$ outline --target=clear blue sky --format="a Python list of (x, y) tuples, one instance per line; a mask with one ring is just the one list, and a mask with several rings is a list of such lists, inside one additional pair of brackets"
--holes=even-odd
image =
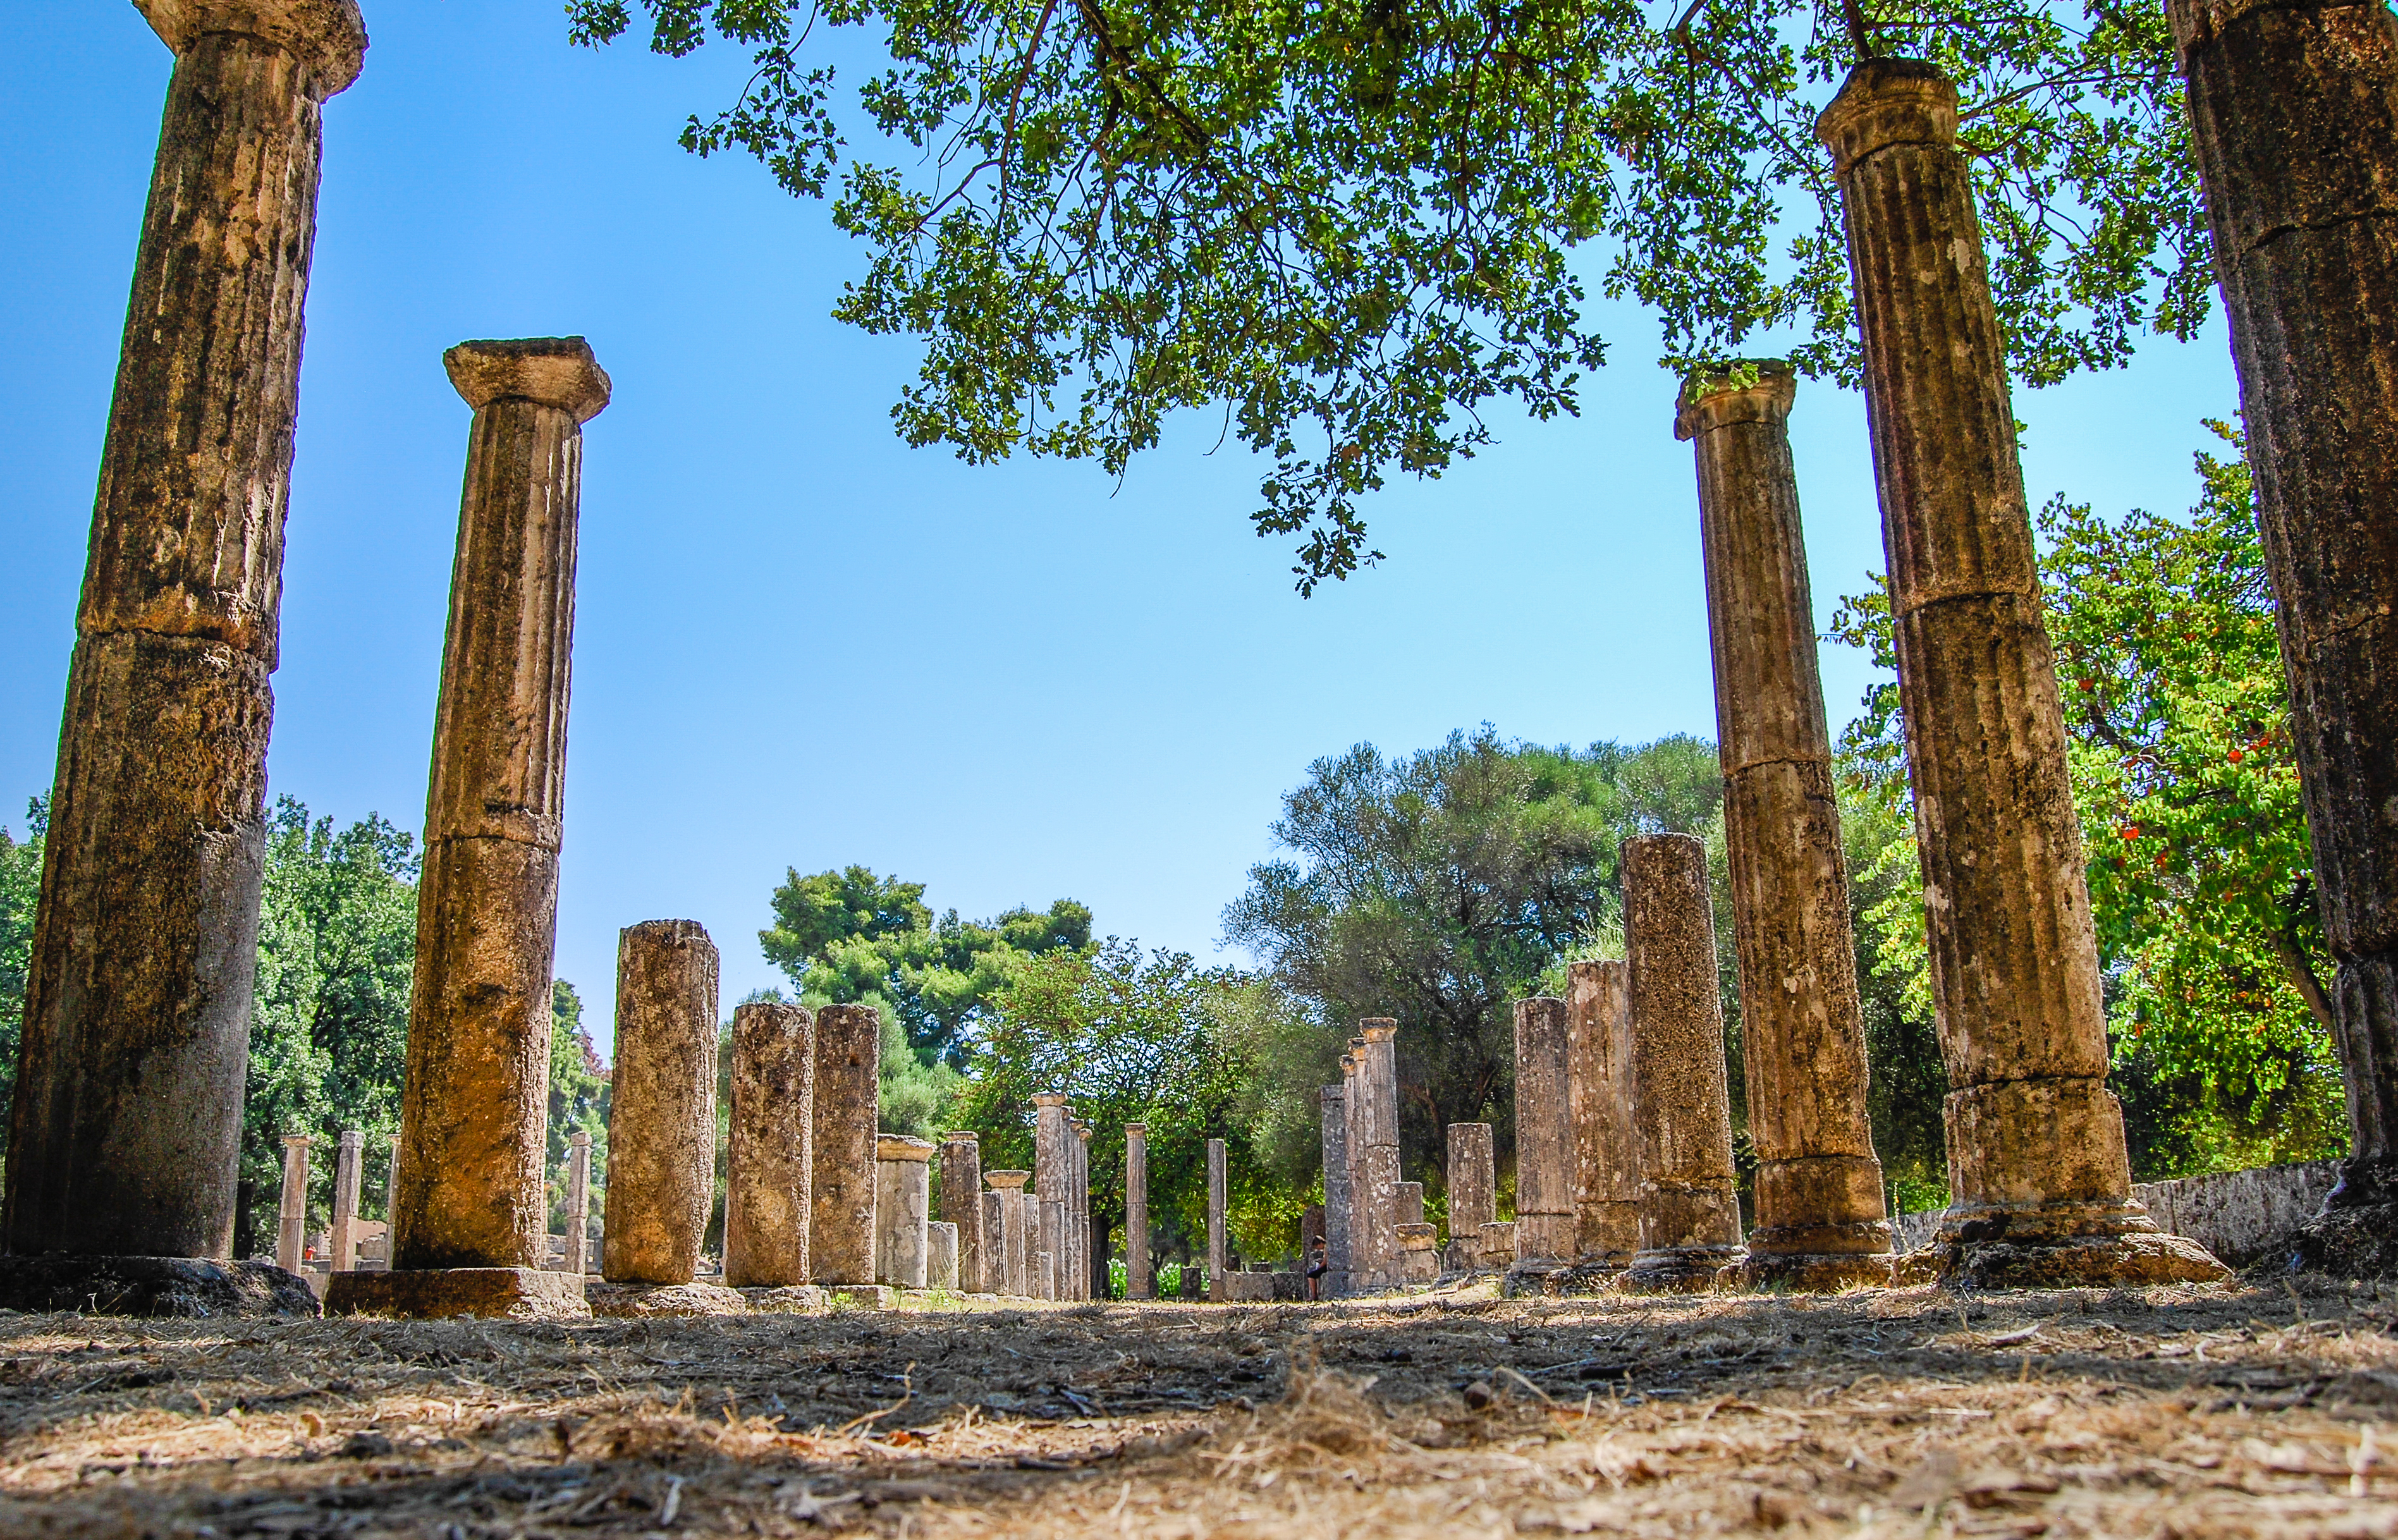
[[(1367, 509), (1387, 563), (1305, 601), (1291, 592), (1285, 544), (1248, 532), (1258, 467), (1192, 421), (1116, 485), (1086, 465), (972, 466), (895, 439), (885, 412), (915, 362), (909, 341), (860, 336), (827, 317), (861, 255), (815, 205), (788, 199), (748, 159), (695, 160), (673, 144), (685, 114), (730, 100), (746, 62), (722, 47), (678, 64), (625, 45), (600, 54), (569, 48), (559, 0), (365, 0), (372, 44), (360, 82), (330, 104), (290, 519), (271, 786), (345, 822), (371, 811), (420, 827), (467, 412), (442, 375), (440, 351), (465, 338), (582, 332), (615, 380), (614, 404), (588, 426), (558, 968), (608, 1019), (617, 928), (651, 917), (697, 918), (723, 952), (725, 1001), (778, 979), (753, 939), (781, 873), (859, 861), (928, 884), (928, 899), (975, 916), (1070, 895), (1093, 906), (1100, 930), (1217, 956), (1219, 913), (1268, 844), (1278, 797), (1314, 758), (1363, 740), (1404, 751), (1488, 719), (1506, 735), (1551, 742), (1713, 732), (1691, 461), (1670, 433), (1671, 386), (1637, 310), (1603, 311), (1616, 360), (1591, 382), (1579, 421), (1503, 426), (1501, 446), (1440, 482), (1398, 488)], [(106, 406), (170, 56), (128, 3), (0, 3), (0, 824), (49, 782)], [(2192, 502), (2197, 419), (2234, 409), (2220, 324), (2189, 347), (2154, 342), (2135, 368), (2018, 397), (2031, 493), (2179, 511)], [(1793, 418), (1819, 619), (1881, 559), (1861, 401), (1809, 385)], [(1866, 681), (1856, 654), (1825, 648), (1826, 696), (1842, 720)]]

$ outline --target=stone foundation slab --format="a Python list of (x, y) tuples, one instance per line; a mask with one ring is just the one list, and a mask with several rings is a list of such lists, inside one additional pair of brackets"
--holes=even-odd
[(703, 1317), (744, 1315), (751, 1308), (744, 1290), (698, 1282), (667, 1285), (594, 1282), (586, 1284), (584, 1293), (593, 1316), (612, 1317)]
[(589, 1318), (583, 1275), (533, 1269), (499, 1267), (408, 1270), (371, 1273), (345, 1272), (332, 1277), (325, 1303), (327, 1315), (385, 1314), (413, 1318), (477, 1317), (540, 1320)]
[(0, 1257), (0, 1308), (32, 1312), (71, 1311), (108, 1316), (195, 1317), (313, 1317), (320, 1314), (316, 1294), (300, 1276), (267, 1263), (198, 1258), (40, 1254)]

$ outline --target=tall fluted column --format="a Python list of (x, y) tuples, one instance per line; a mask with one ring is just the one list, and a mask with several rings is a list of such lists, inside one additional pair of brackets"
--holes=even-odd
[(817, 1012), (813, 1107), (811, 1219), (809, 1262), (814, 1283), (865, 1286), (874, 1282), (877, 1137), (881, 1028), (878, 1011), (869, 1005), (828, 1005)]
[(1209, 1139), (1206, 1147), (1207, 1276), (1208, 1298), (1220, 1303), (1229, 1297), (1224, 1280), (1227, 1267), (1228, 1243), (1226, 1222), (1227, 1187), (1226, 1145), (1222, 1139)]
[(589, 1270), (588, 1222), (590, 1206), (591, 1137), (587, 1131), (578, 1129), (569, 1137), (565, 1198), (564, 1254), (561, 1271), (580, 1276)]
[(1572, 1262), (1576, 1248), (1576, 1216), (1573, 1178), (1574, 1142), (1568, 1081), (1568, 1034), (1566, 1003), (1550, 997), (1537, 997), (1516, 1003), (1514, 1021), (1517, 1187), (1516, 1199), (1517, 1258), (1510, 1277), (1535, 1277), (1558, 1270)]
[(1889, 590), (1925, 895), (1932, 980), (1950, 1090), (1945, 1109), (1952, 1203), (1938, 1233), (1945, 1276), (1987, 1286), (2154, 1282), (2225, 1276), (2201, 1248), (2161, 1236), (2133, 1199), (2121, 1107), (2105, 1085), (2108, 1053), (2097, 958), (2051, 646), (2046, 635), (2000, 331), (1957, 128), (1957, 90), (1932, 64), (1879, 59), (1859, 65), (1816, 127), (1833, 156), (1845, 210), (1889, 572)]
[(1568, 1029), (1568, 1074), (1574, 1155), (1575, 1255), (1584, 1268), (1619, 1269), (1628, 1265), (1639, 1248), (1639, 1170), (1633, 1106), (1631, 1005), (1627, 965), (1620, 961), (1583, 961), (1569, 965)]
[(2389, 363), (2398, 353), (2398, 20), (2379, 0), (2283, 7), (2247, 0), (2170, 0), (2166, 9), (2174, 30), (2236, 363), (2261, 532), (2275, 596), (2320, 915), (2337, 974), (2332, 989), (2352, 1141), (2342, 1181), (2299, 1248), (2310, 1266), (2365, 1275), (2398, 1273), (2398, 670), (2390, 664), (2398, 638), (2398, 381)]
[(1704, 844), (1692, 835), (1637, 836), (1622, 845), (1624, 923), (1631, 999), (1636, 1128), (1641, 1182), (1640, 1250), (1623, 1278), (1623, 1288), (1639, 1291), (1699, 1291), (1713, 1288), (1720, 1269), (1744, 1260), (1734, 1174), (1718, 968)]
[(981, 1170), (978, 1134), (968, 1129), (947, 1133), (940, 1145), (940, 1220), (957, 1226), (957, 1277), (954, 1287), (970, 1293), (992, 1290), (984, 1272), (985, 1253)]
[(611, 1282), (670, 1285), (693, 1282), (712, 1205), (716, 1125), (719, 956), (716, 949), (697, 922), (667, 919), (633, 925), (621, 931), (610, 1120), (611, 1176), (606, 1194), (602, 1275)]
[(1347, 1089), (1344, 1086), (1322, 1087), (1319, 1093), (1321, 1156), (1326, 1214), (1327, 1272), (1320, 1284), (1323, 1298), (1344, 1298), (1353, 1289), (1352, 1238), (1354, 1232), (1354, 1214), (1348, 1151)]
[(1151, 1264), (1145, 1123), (1125, 1124), (1125, 1241), (1127, 1274), (1126, 1298), (1146, 1299), (1154, 1296), (1154, 1272)]
[(724, 1283), (733, 1288), (784, 1288), (809, 1282), (814, 1156), (815, 1021), (805, 1006), (781, 1002), (754, 1002), (736, 1006), (734, 1019), (723, 1266)]
[(1390, 1286), (1399, 1281), (1397, 1188), (1400, 1176), (1397, 1084), (1394, 1040), (1397, 1023), (1389, 1018), (1361, 1020), (1360, 1079), (1366, 1093), (1362, 1112), (1364, 1144), (1360, 1167), (1364, 1188), (1362, 1203), (1354, 1193), (1352, 1200), (1361, 1214), (1370, 1276), (1377, 1286)]
[(1741, 996), (1750, 1138), (1757, 1153), (1755, 1215), (1743, 1277), (1748, 1285), (1822, 1289), (1890, 1280), (1891, 1231), (1866, 1112), (1868, 1068), (1854, 966), (1854, 943), (1796, 477), (1786, 429), (1796, 382), (1786, 363), (1758, 360), (1738, 371), (1693, 375), (1677, 397), (1677, 438), (1694, 443)]
[(336, 1161), (332, 1220), (329, 1239), (330, 1251), (330, 1271), (345, 1272), (355, 1269), (357, 1236), (357, 1213), (361, 1175), (363, 1131), (347, 1128), (340, 1132)]
[(1027, 1214), (1023, 1189), (1032, 1173), (1019, 1170), (987, 1170), (985, 1180), (999, 1201), (997, 1206), (1000, 1227), (995, 1258), (995, 1293), (1025, 1298), (1032, 1292), (1029, 1274), (1029, 1260), (1031, 1250), (1026, 1225)]
[(1496, 1220), (1494, 1141), (1491, 1124), (1475, 1122), (1448, 1124), (1446, 1133), (1446, 1178), (1452, 1266), (1470, 1271), (1482, 1266), (1480, 1227)]
[(279, 1197), (276, 1265), (290, 1272), (299, 1272), (304, 1258), (305, 1222), (310, 1165), (309, 1151), (313, 1141), (306, 1135), (286, 1135), (282, 1141), (286, 1153)]
[[(0, 1236), (9, 1252), (226, 1259), (231, 1249), (263, 858), (265, 770), (305, 296), (315, 233), (323, 103), (356, 79), (367, 41), (351, 0), (146, 0), (141, 10), (175, 55), (137, 256), (91, 525), (25, 990)], [(153, 1296), (134, 1290), (120, 1307), (141, 1313)]]

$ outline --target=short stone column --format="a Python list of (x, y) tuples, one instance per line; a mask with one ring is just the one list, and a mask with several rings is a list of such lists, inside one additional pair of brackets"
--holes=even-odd
[(284, 1136), (285, 1156), (278, 1210), (276, 1264), (288, 1272), (299, 1273), (304, 1259), (304, 1241), (310, 1165), (309, 1151), (313, 1141), (306, 1135)]
[(363, 1141), (363, 1130), (344, 1128), (339, 1135), (333, 1197), (333, 1215), (329, 1238), (330, 1272), (347, 1272), (356, 1268)]
[(968, 1129), (947, 1133), (940, 1145), (940, 1220), (956, 1227), (957, 1238), (956, 1281), (950, 1286), (971, 1292), (987, 1291), (991, 1288), (984, 1275), (984, 1207), (978, 1134)]
[(1543, 996), (1518, 1002), (1515, 1008), (1516, 1161), (1516, 1260), (1512, 1273), (1530, 1278), (1569, 1265), (1575, 1255), (1574, 1144), (1569, 1092), (1567, 1010), (1564, 1001)]
[(986, 1171), (985, 1179), (997, 1201), (998, 1239), (996, 1243), (994, 1292), (1020, 1297), (1030, 1294), (1028, 1267), (1031, 1250), (1026, 1231), (1026, 1212), (1020, 1197), (1031, 1172), (1013, 1170)]
[(886, 1132), (878, 1138), (876, 1178), (877, 1281), (903, 1289), (924, 1290), (929, 1275), (930, 1163), (935, 1147), (931, 1141)]
[(1228, 1192), (1225, 1141), (1210, 1138), (1206, 1145), (1206, 1261), (1209, 1299), (1220, 1302), (1229, 1297), (1223, 1280), (1227, 1268), (1228, 1242), (1226, 1224)]
[(1424, 1223), (1424, 1187), (1421, 1182), (1402, 1182), (1397, 1184), (1398, 1198), (1396, 1206), (1397, 1219), (1401, 1225)]
[(1439, 1270), (1436, 1250), (1437, 1232), (1435, 1226), (1421, 1223), (1402, 1223), (1395, 1227), (1401, 1254), (1400, 1282), (1421, 1285), (1435, 1282)]
[(621, 931), (610, 1124), (611, 1168), (603, 1223), (602, 1276), (612, 1283), (670, 1285), (694, 1281), (712, 1205), (715, 1165), (719, 957), (715, 947), (696, 921), (665, 920), (639, 924)]
[[(1033, 1297), (1045, 1302), (1053, 1302), (1058, 1298), (1057, 1288), (1058, 1268), (1056, 1253), (1044, 1248), (1034, 1253), (1034, 1271), (1037, 1280)], [(1046, 1211), (1059, 1207), (1053, 1203), (1042, 1203), (1038, 1206)]]
[(1749, 1134), (1757, 1154), (1755, 1219), (1741, 1280), (1749, 1286), (1824, 1290), (1889, 1280), (1892, 1246), (1879, 1164), (1872, 1147), (1866, 1106), (1867, 1067), (1846, 869), (1817, 658), (1817, 641), (1787, 422), (1797, 385), (1786, 363), (1761, 360), (1736, 371), (1695, 373), (1678, 394), (1676, 435), (1695, 447), (1735, 938), (1741, 988)]
[[(26, 974), (0, 1234), (0, 1252), (228, 1258), (232, 1245), (265, 840), (265, 765), (277, 655), (282, 554), (322, 142), (322, 104), (357, 76), (368, 39), (352, 0), (144, 1), (140, 8), (177, 58), (166, 99), (103, 446), (50, 805), (49, 833)], [(116, 1308), (141, 1314), (155, 1296), (136, 1289)]]
[(1627, 965), (1619, 961), (1584, 961), (1569, 966), (1568, 1063), (1574, 1159), (1575, 1251), (1579, 1267), (1617, 1270), (1628, 1265), (1638, 1249), (1639, 1175), (1633, 1111), (1631, 1006)]
[(1516, 1225), (1514, 1222), (1490, 1222), (1480, 1226), (1480, 1250), (1484, 1266), (1502, 1272), (1512, 1266), (1516, 1257)]
[(565, 1190), (564, 1263), (562, 1271), (580, 1276), (589, 1271), (589, 1244), (588, 1224), (590, 1205), (591, 1136), (586, 1130), (577, 1130), (569, 1137)]
[(2379, 0), (2283, 7), (2246, 0), (2169, 0), (2166, 10), (2175, 36), (2238, 375), (2260, 529), (2279, 614), (2282, 655), (2293, 699), (2294, 744), (2311, 840), (2318, 912), (2337, 973), (2331, 988), (2351, 1129), (2343, 1178), (2297, 1248), (2307, 1266), (2360, 1277), (2398, 1273), (2398, 831), (2388, 810), (2398, 804), (2398, 547), (2389, 513), (2398, 503), (2398, 26)]
[(1362, 1120), (1364, 1143), (1360, 1170), (1364, 1180), (1362, 1200), (1353, 1193), (1353, 1202), (1361, 1219), (1370, 1278), (1379, 1286), (1396, 1282), (1400, 1263), (1396, 1223), (1400, 1171), (1397, 1084), (1394, 1040), (1397, 1024), (1393, 1019), (1368, 1019), (1361, 1021), (1360, 1076), (1365, 1091)]
[[(1704, 844), (1692, 835), (1637, 836), (1622, 845), (1624, 923), (1631, 996), (1636, 1128), (1641, 1183), (1639, 1250), (1622, 1283), (1628, 1291), (1702, 1292), (1714, 1288), (1719, 1271), (1745, 1259), (1734, 1175), (1718, 969)], [(1518, 1249), (1529, 1248), (1519, 1198)]]
[(2122, 1109), (2105, 1085), (2108, 1050), (2081, 840), (2067, 772), (2065, 731), (2017, 453), (2002, 335), (1993, 307), (1966, 163), (1958, 147), (1956, 88), (1931, 63), (1881, 58), (1859, 64), (1815, 128), (1831, 153), (1844, 205), (1889, 572), (1889, 597), (1925, 892), (1932, 986), (1951, 1089), (1944, 1111), (1953, 1204), (1937, 1233), (1944, 1276), (1980, 1286), (2147, 1283), (2228, 1276), (2201, 1248), (2161, 1236), (2132, 1197)]
[(1003, 1196), (998, 1191), (987, 1189), (980, 1196), (985, 1240), (985, 1275), (978, 1288), (980, 1291), (997, 1295), (1010, 1293), (1005, 1250), (1006, 1221), (1003, 1209)]
[(1125, 1124), (1125, 1201), (1126, 1298), (1146, 1299), (1154, 1297), (1154, 1273), (1151, 1262), (1145, 1123)]
[(813, 1283), (866, 1285), (874, 1282), (877, 1129), (881, 1030), (877, 1009), (862, 1004), (826, 1005), (816, 1014), (809, 1257)]
[(782, 1002), (752, 1002), (734, 1008), (730, 1090), (723, 1280), (731, 1288), (786, 1288), (810, 1282), (814, 1161), (815, 1020), (804, 1006)]
[(1320, 1282), (1323, 1298), (1344, 1297), (1351, 1290), (1352, 1199), (1347, 1145), (1346, 1086), (1327, 1086), (1319, 1090), (1321, 1169), (1325, 1194), (1326, 1274)]
[(1446, 1176), (1453, 1265), (1466, 1272), (1484, 1265), (1480, 1253), (1481, 1227), (1496, 1218), (1495, 1150), (1491, 1124), (1475, 1122), (1448, 1124), (1446, 1132)]
[(959, 1226), (953, 1222), (935, 1221), (927, 1225), (927, 1288), (954, 1290), (961, 1290)]

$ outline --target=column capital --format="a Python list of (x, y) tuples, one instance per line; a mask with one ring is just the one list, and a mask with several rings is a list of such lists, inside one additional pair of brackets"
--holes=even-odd
[(1031, 1179), (1032, 1173), (1025, 1170), (992, 1170), (982, 1173), (987, 1183), (992, 1189), (1004, 1192), (1021, 1190)]
[(1398, 1022), (1394, 1019), (1367, 1019), (1360, 1022), (1362, 1040), (1367, 1043), (1379, 1043), (1391, 1041), (1394, 1037)]
[(1035, 1106), (1042, 1107), (1062, 1106), (1069, 1104), (1071, 1099), (1067, 1093), (1058, 1092), (1036, 1093), (1031, 1100)]
[(363, 1130), (355, 1128), (342, 1129), (339, 1136), (339, 1141), (344, 1148), (356, 1148), (363, 1146)]
[(1124, 1131), (1127, 1137), (1145, 1137), (1147, 1130), (1146, 1123), (1137, 1122), (1131, 1122), (1124, 1125)]
[(357, 0), (134, 0), (155, 32), (180, 57), (197, 37), (212, 34), (249, 35), (289, 52), (307, 65), (310, 94), (320, 102), (346, 88), (359, 74), (369, 42)]
[(1815, 122), (1816, 136), (1833, 153), (1836, 173), (1844, 175), (1853, 164), (1882, 149), (1899, 143), (1928, 143), (1947, 147), (1955, 145), (1958, 129), (1958, 93), (1954, 83), (1931, 62), (1906, 59), (1874, 59), (1854, 67), (1842, 88)]
[(1788, 361), (1778, 359), (1739, 359), (1704, 366), (1689, 373), (1677, 394), (1675, 430), (1677, 440), (1690, 440), (1718, 426), (1738, 423), (1778, 423), (1785, 421), (1795, 399), (1796, 376)]
[(298, 1147), (303, 1148), (310, 1146), (314, 1141), (313, 1136), (303, 1134), (288, 1134), (282, 1137), (282, 1141), (287, 1148)]
[(457, 392), (478, 412), (495, 400), (514, 397), (571, 412), (579, 424), (595, 416), (609, 404), (612, 384), (585, 338), (572, 337), (465, 341), (451, 348), (442, 356), (445, 369)]
[(879, 1161), (901, 1161), (928, 1163), (936, 1148), (933, 1141), (909, 1136), (883, 1133), (877, 1137), (876, 1156)]
[(978, 1132), (975, 1130), (950, 1130), (944, 1137), (947, 1141), (957, 1142), (973, 1142), (978, 1144)]
[(587, 1148), (592, 1144), (592, 1138), (588, 1131), (577, 1130), (570, 1135), (569, 1141), (570, 1146)]

